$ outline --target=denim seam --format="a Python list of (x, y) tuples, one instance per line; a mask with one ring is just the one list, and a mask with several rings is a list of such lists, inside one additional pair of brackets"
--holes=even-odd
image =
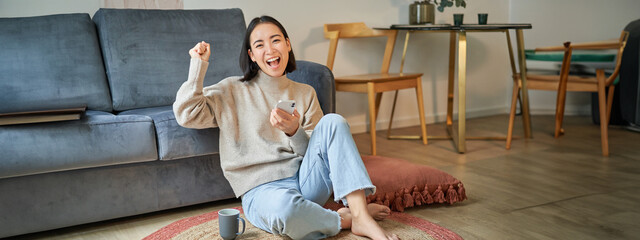
[[(299, 187), (302, 188), (302, 186), (304, 186), (308, 180), (309, 179), (309, 175), (308, 173), (306, 177), (305, 175), (305, 179), (302, 181), (301, 182)], [(318, 162), (314, 162), (312, 166), (308, 169), (313, 169), (317, 163)]]

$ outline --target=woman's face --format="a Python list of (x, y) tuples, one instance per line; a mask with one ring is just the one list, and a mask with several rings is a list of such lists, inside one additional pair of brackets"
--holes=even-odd
[(250, 36), (250, 45), (251, 47), (248, 53), (252, 61), (256, 62), (262, 71), (273, 77), (278, 77), (283, 75), (287, 65), (291, 48), (289, 40), (285, 39), (283, 34), (277, 26), (271, 23), (261, 23), (255, 27)]

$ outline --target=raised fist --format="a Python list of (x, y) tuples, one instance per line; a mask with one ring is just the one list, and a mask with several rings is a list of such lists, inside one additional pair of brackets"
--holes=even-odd
[(191, 58), (199, 58), (203, 61), (208, 61), (211, 53), (210, 46), (211, 45), (203, 41), (199, 43), (198, 43), (191, 49), (189, 51)]

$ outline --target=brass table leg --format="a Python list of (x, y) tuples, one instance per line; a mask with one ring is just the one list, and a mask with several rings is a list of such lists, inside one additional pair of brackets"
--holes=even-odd
[(459, 153), (464, 153), (466, 150), (466, 138), (465, 134), (466, 126), (466, 115), (465, 117), (466, 109), (466, 52), (467, 48), (466, 35), (466, 31), (457, 31), (458, 38), (457, 45), (458, 55), (457, 53), (458, 73), (458, 127), (457, 131), (454, 130), (452, 122), (453, 114), (453, 96), (454, 92), (453, 89), (454, 85), (453, 78), (455, 66), (455, 48), (456, 44), (455, 39), (456, 32), (452, 32), (450, 36), (449, 82), (448, 90), (447, 117), (447, 132), (452, 138), (455, 147)]
[[(389, 124), (387, 130), (387, 139), (402, 139), (405, 137), (412, 138), (416, 138), (413, 136), (402, 136), (404, 137), (391, 136), (391, 129), (397, 101), (398, 94), (399, 90), (396, 90), (394, 96)], [(407, 31), (406, 34), (405, 39), (402, 56), (401, 60), (401, 64), (399, 72), (403, 74), (403, 68), (406, 56), (407, 46), (408, 48), (408, 42), (410, 35), (411, 31)]]
[(513, 86), (512, 98), (509, 115), (509, 120), (508, 125), (507, 136), (505, 148), (510, 150), (512, 139), (513, 133), (513, 129), (515, 118), (515, 114), (517, 102), (516, 103), (519, 93), (519, 88), (520, 90), (518, 79), (516, 76), (519, 73), (517, 73), (511, 40), (509, 30), (505, 30), (506, 36), (511, 68), (512, 72)]
[(460, 31), (458, 34), (458, 100), (459, 98), (458, 107), (458, 111), (457, 148), (460, 153), (464, 153), (466, 150), (466, 140), (465, 136), (466, 132), (466, 50), (467, 52), (466, 31)]
[(455, 68), (456, 54), (455, 56), (456, 50), (456, 36), (457, 38), (456, 32), (452, 31), (450, 34), (450, 41), (449, 62), (448, 83), (447, 106), (447, 113), (446, 126), (448, 127), (453, 125), (453, 118), (454, 86)]
[(526, 63), (524, 49), (524, 39), (522, 29), (516, 29), (516, 33), (518, 53), (518, 58), (520, 71), (521, 87), (522, 104), (523, 122), (525, 134), (525, 138), (532, 138), (531, 128), (531, 124), (529, 108), (529, 102), (527, 85), (526, 76)]
[(448, 80), (447, 95), (447, 111), (446, 128), (448, 137), (444, 139), (452, 139), (454, 146), (454, 148), (458, 149), (457, 143), (458, 143), (457, 139), (453, 136), (455, 136), (453, 128), (453, 115), (454, 93), (455, 68), (456, 60), (456, 49), (457, 43), (456, 39), (457, 35), (455, 31), (451, 31), (450, 34), (449, 64)]
[(399, 72), (402, 73), (403, 73), (403, 68), (405, 60), (407, 48), (410, 35), (411, 31), (407, 31), (405, 39), (405, 41), (402, 56), (400, 69)]
[[(390, 119), (387, 130), (387, 139), (395, 139), (416, 140), (423, 139), (423, 144), (427, 144), (426, 126), (424, 112), (423, 97), (420, 93), (422, 92), (421, 85), (421, 78), (419, 78), (417, 83), (416, 90), (419, 112), (420, 116), (419, 117), (421, 125), (422, 135), (391, 135), (391, 131), (397, 100), (399, 90), (395, 90), (394, 98), (392, 108)], [(405, 62), (406, 54), (407, 49), (411, 31), (407, 31), (404, 44), (400, 69), (400, 73), (404, 72), (403, 71), (403, 67)]]

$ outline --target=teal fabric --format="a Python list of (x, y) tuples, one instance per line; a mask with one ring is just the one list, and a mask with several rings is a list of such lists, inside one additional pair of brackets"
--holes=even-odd
[[(573, 50), (571, 57), (572, 66), (577, 62), (614, 62), (616, 58), (616, 52), (609, 51), (595, 50)], [(564, 52), (559, 51), (551, 52), (537, 52), (533, 49), (525, 50), (525, 56), (527, 60), (539, 61), (558, 62), (562, 62), (564, 56)], [(619, 75), (614, 81), (613, 85), (617, 85), (619, 81)], [(606, 73), (607, 77), (612, 73)], [(555, 68), (554, 71), (558, 71)]]
[[(610, 62), (615, 60), (616, 54), (611, 52), (601, 51), (574, 50), (572, 51), (571, 60), (573, 62)], [(534, 50), (525, 50), (525, 56), (527, 60), (546, 61), (553, 61), (562, 62), (564, 56), (564, 52), (537, 52)]]

